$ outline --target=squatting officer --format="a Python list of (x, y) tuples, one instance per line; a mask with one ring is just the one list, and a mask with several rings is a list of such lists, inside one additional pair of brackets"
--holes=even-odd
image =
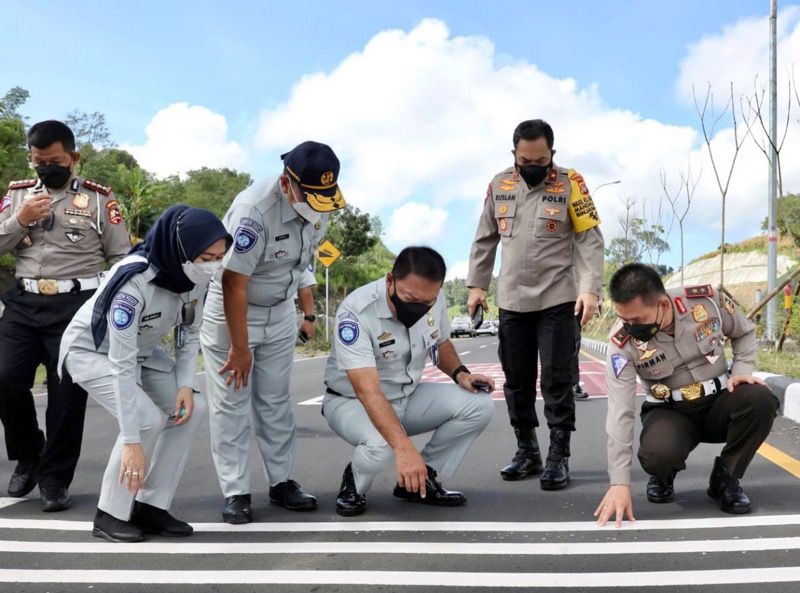
[[(391, 273), (349, 294), (337, 311), (337, 328), (325, 374), (327, 393), (323, 402), (323, 414), (334, 432), (355, 447), (352, 460), (345, 469), (336, 505), (337, 513), (344, 516), (358, 515), (366, 511), (366, 496), (377, 473), (396, 467), (397, 481), (393, 496), (430, 505), (458, 506), (467, 502), (463, 493), (445, 490), (437, 479), (437, 473), (447, 477), (454, 474), (473, 442), (490, 421), (493, 408), (491, 396), (478, 390), (474, 384), (483, 380), (485, 391), (492, 392), (494, 381), (483, 375), (471, 373), (462, 365), (451, 341), (446, 299), (441, 289), (445, 276), (445, 264), (440, 254), (428, 247), (409, 247), (399, 253)], [(419, 382), (428, 360), (453, 379), (456, 385)], [(408, 436), (433, 431), (432, 437), (422, 450), (418, 451)]]
[[(726, 296), (715, 297), (711, 284), (666, 290), (657, 272), (649, 266), (635, 262), (619, 268), (610, 281), (609, 292), (620, 321), (612, 331), (606, 370), (608, 392), (607, 443), (608, 469), (611, 486), (595, 513), (601, 526), (614, 516), (619, 527), (624, 515), (633, 520), (630, 486), (630, 469), (633, 450), (636, 381), (638, 376), (648, 398), (641, 408), (642, 428), (638, 457), (643, 468), (650, 476), (646, 492), (651, 503), (667, 503), (674, 499), (674, 476), (686, 467), (685, 460), (699, 442), (725, 443), (711, 470), (707, 494), (718, 501), (723, 512), (738, 514), (750, 512), (750, 500), (738, 485), (757, 450), (769, 434), (780, 402), (762, 380), (751, 375), (756, 353), (755, 327)], [(733, 359), (729, 377), (724, 350), (725, 336), (731, 340)]]
[(572, 363), (576, 345), (576, 316), (582, 313), (580, 325), (589, 321), (597, 310), (603, 279), (604, 242), (599, 226), (600, 220), (583, 178), (576, 171), (554, 166), (554, 134), (549, 124), (538, 119), (520, 122), (513, 134), (515, 164), (494, 177), (490, 184), (470, 256), (468, 309), (471, 316), (478, 305), (488, 309), (485, 296), (492, 274), (497, 246), (502, 244), (502, 262), (497, 287), (497, 303), (499, 307), (499, 356), (506, 379), (504, 390), (511, 425), (516, 435), (518, 449), (510, 464), (500, 471), (504, 480), (519, 480), (542, 470), (542, 462), (535, 430), (539, 423), (534, 406), (537, 376), (537, 359), (541, 361), (541, 388), (545, 405), (544, 410), (550, 432), (550, 446), (540, 484), (545, 491), (566, 488), (569, 476), (570, 435), (575, 429), (575, 410)]
[[(61, 335), (75, 313), (97, 288), (105, 265), (120, 261), (130, 248), (130, 240), (111, 188), (78, 177), (74, 172), (81, 155), (75, 150), (74, 134), (66, 125), (57, 121), (44, 121), (31, 126), (27, 136), (31, 163), (39, 179), (12, 182), (0, 205), (0, 254), (13, 252), (16, 257), (16, 287), (1, 295), (5, 308), (0, 324), (0, 418), (4, 424), (6, 446), (9, 458), (18, 462), (8, 487), (10, 497), (23, 497), (39, 484), (43, 511), (60, 511), (70, 507), (69, 489), (80, 454), (87, 394), (66, 375), (59, 381), (57, 363)], [(37, 367), (43, 362), (47, 370), (46, 438), (39, 426), (31, 392)]]
[(308, 140), (282, 156), (284, 168), (282, 175), (259, 182), (238, 195), (222, 220), (234, 238), (234, 246), (225, 257), (221, 279), (215, 280), (210, 287), (201, 334), (201, 343), (207, 369), (212, 453), (225, 501), (223, 520), (233, 524), (251, 522), (250, 427), (251, 409), (255, 435), (267, 475), (270, 502), (295, 511), (316, 509), (316, 498), (302, 491), (297, 483), (290, 479), (296, 447), (296, 427), (289, 394), (289, 386), (297, 331), (294, 298), (312, 257), (324, 237), (330, 213), (346, 206), (338, 186), (339, 160), (329, 146)]

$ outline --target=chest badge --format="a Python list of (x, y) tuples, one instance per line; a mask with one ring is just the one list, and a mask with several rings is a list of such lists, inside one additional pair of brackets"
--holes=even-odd
[(317, 221), (314, 225), (314, 227), (317, 231), (318, 230), (321, 228), (321, 221)]
[(719, 359), (720, 355), (711, 353), (710, 354), (706, 354), (705, 357), (709, 364), (715, 364), (718, 359)]
[(508, 229), (508, 223), (506, 219), (502, 218), (498, 220), (498, 222), (499, 230), (502, 232), (506, 232)]
[(556, 217), (554, 216), (558, 214), (562, 211), (560, 209), (551, 207), (548, 207), (544, 209), (547, 214), (551, 217)]
[(639, 360), (649, 360), (657, 352), (657, 348), (648, 349), (648, 342), (642, 342), (634, 339), (634, 343), (637, 349), (640, 353)]
[(701, 323), (705, 321), (710, 317), (704, 305), (703, 304), (699, 304), (692, 307), (692, 315), (694, 322)]
[(77, 195), (73, 198), (72, 203), (74, 207), (80, 209), (84, 209), (88, 208), (89, 202), (89, 195), (81, 193)]
[(505, 204), (501, 204), (498, 209), (498, 213), (501, 215), (505, 215), (508, 211), (508, 206)]

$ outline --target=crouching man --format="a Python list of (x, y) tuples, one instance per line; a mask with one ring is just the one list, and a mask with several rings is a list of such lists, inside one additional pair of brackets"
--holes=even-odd
[[(396, 466), (397, 478), (394, 497), (437, 506), (458, 506), (467, 502), (463, 493), (446, 490), (437, 479), (438, 475), (448, 477), (454, 474), (475, 439), (489, 423), (493, 408), (490, 392), (494, 390), (494, 381), (487, 376), (471, 373), (460, 361), (451, 341), (446, 299), (441, 289), (447, 268), (440, 254), (428, 247), (408, 247), (399, 254), (390, 273), (350, 294), (337, 310), (337, 325), (325, 376), (327, 391), (323, 404), (323, 413), (333, 431), (355, 447), (352, 461), (345, 469), (336, 505), (337, 513), (343, 516), (361, 515), (366, 509), (366, 495), (377, 473)], [(455, 385), (420, 382), (427, 359), (454, 380)], [(433, 430), (432, 437), (420, 452), (409, 437)]]

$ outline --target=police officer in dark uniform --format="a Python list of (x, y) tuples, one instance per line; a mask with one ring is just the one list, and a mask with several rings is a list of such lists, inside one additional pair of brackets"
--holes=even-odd
[[(71, 505), (68, 491), (80, 454), (87, 394), (66, 375), (59, 380), (57, 364), (62, 334), (75, 313), (99, 286), (105, 264), (120, 261), (130, 248), (130, 240), (110, 188), (75, 176), (75, 167), (79, 160), (72, 131), (63, 123), (51, 120), (34, 124), (27, 135), (31, 164), (40, 179), (12, 182), (0, 204), (0, 254), (12, 252), (16, 255), (16, 286), (1, 296), (5, 306), (0, 323), (0, 412), (9, 459), (18, 462), (7, 488), (11, 497), (24, 497), (39, 483), (43, 511), (62, 511)], [(46, 365), (48, 397), (46, 417), (46, 437), (38, 425), (32, 391), (37, 366)]]
[[(718, 501), (722, 512), (742, 515), (751, 511), (751, 503), (739, 483), (757, 450), (769, 434), (780, 403), (763, 380), (751, 375), (756, 356), (755, 327), (727, 296), (715, 294), (710, 284), (666, 290), (658, 274), (652, 267), (635, 262), (619, 269), (609, 282), (609, 292), (620, 321), (611, 332), (605, 383), (608, 389), (607, 450), (610, 487), (594, 514), (603, 526), (615, 516), (618, 527), (625, 516), (633, 520), (630, 478), (633, 449), (637, 378), (645, 389), (646, 399), (641, 408), (642, 428), (638, 458), (643, 468), (650, 476), (646, 491), (648, 502), (660, 504), (674, 500), (674, 481), (677, 473), (686, 468), (686, 458), (699, 443), (724, 443), (711, 471), (707, 495)], [(730, 339), (733, 356), (729, 374), (724, 349), (725, 337)]]
[[(471, 316), (479, 305), (488, 310), (485, 293), (490, 281), (498, 244), (502, 244), (502, 261), (497, 286), (497, 303), (500, 309), (499, 354), (506, 380), (504, 388), (510, 422), (516, 437), (518, 449), (511, 462), (500, 472), (504, 480), (519, 480), (543, 470), (540, 481), (543, 490), (565, 489), (569, 480), (570, 437), (575, 428), (575, 411), (572, 364), (575, 352), (576, 320), (583, 325), (595, 314), (602, 289), (604, 248), (599, 218), (583, 177), (573, 170), (554, 165), (554, 133), (548, 122), (538, 119), (521, 122), (513, 133), (515, 163), (494, 177), (490, 184), (470, 255), (468, 308)], [(544, 469), (535, 430), (539, 423), (534, 406), (537, 376), (537, 359), (541, 359), (541, 391), (545, 403), (544, 412), (550, 432), (550, 445)]]

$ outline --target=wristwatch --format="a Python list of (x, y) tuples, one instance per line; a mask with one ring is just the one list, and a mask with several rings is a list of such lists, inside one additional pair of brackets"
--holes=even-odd
[(304, 318), (305, 321), (315, 322), (316, 318), (315, 315), (311, 314), (313, 315), (305, 315)]

